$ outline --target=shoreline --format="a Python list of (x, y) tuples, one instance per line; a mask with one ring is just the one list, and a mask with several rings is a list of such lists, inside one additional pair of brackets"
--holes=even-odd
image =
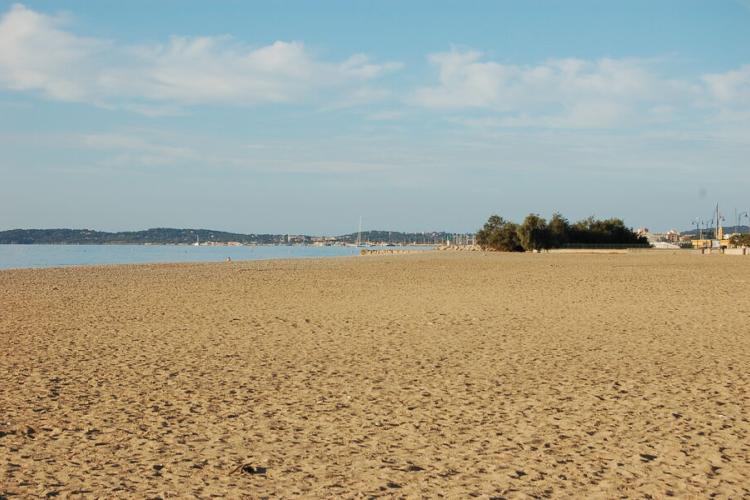
[[(185, 247), (206, 248), (227, 247), (232, 248), (255, 247), (307, 247), (324, 248), (328, 247), (345, 248), (362, 248), (352, 244), (342, 245), (326, 245), (304, 244), (262, 244), (264, 243), (232, 245), (226, 244), (204, 245), (196, 245), (189, 243), (0, 243), (0, 246), (22, 246), (26, 247), (41, 246), (152, 246)], [(436, 247), (436, 244), (418, 244), (393, 245), (397, 248), (410, 247)], [(365, 248), (386, 248), (388, 245), (370, 245)]]
[[(365, 248), (349, 247), (338, 247), (352, 250), (352, 254), (310, 255), (291, 256), (287, 255), (273, 256), (249, 259), (232, 256), (231, 261), (222, 260), (227, 256), (219, 256), (211, 260), (178, 260), (123, 262), (102, 262), (20, 266), (16, 267), (0, 267), (0, 272), (29, 269), (78, 268), (80, 267), (158, 265), (226, 263), (234, 263), (283, 260), (299, 260), (332, 259), (346, 257), (420, 254), (437, 252), (442, 254), (469, 253), (484, 255), (496, 255), (500, 254), (519, 255), (525, 253), (486, 251), (474, 248), (469, 249), (449, 247), (444, 248), (427, 245), (423, 248), (417, 248), (413, 245), (402, 247), (369, 247)], [(694, 249), (612, 249), (593, 249), (553, 249), (539, 254), (527, 252), (528, 255), (630, 255), (634, 254), (685, 255), (700, 255), (702, 251)], [(331, 248), (308, 245), (258, 245), (239, 247), (229, 246), (225, 247), (207, 246), (201, 248), (224, 249), (252, 248), (256, 247), (271, 248)], [(85, 245), (95, 247), (116, 246), (139, 247), (191, 247), (187, 245), (118, 245), (103, 244), (99, 245)], [(741, 249), (730, 249), (725, 252), (706, 252), (706, 255), (745, 255)], [(33, 245), (16, 245), (27, 247), (53, 246), (76, 247), (84, 245), (57, 245), (35, 244)]]
[[(214, 260), (200, 261), (128, 262), (80, 264), (72, 264), (45, 266), (6, 268), (0, 267), (0, 273), (15, 271), (25, 271), (29, 270), (38, 271), (49, 269), (107, 268), (122, 266), (133, 267), (145, 266), (152, 267), (157, 266), (228, 265), (238, 265), (256, 262), (333, 260), (338, 259), (353, 259), (359, 257), (390, 256), (398, 256), (428, 254), (443, 254), (468, 253), (464, 251), (448, 250), (438, 248), (418, 250), (413, 250), (368, 248), (349, 255), (341, 255), (282, 257), (274, 257), (255, 259), (233, 259), (229, 261)], [(500, 252), (477, 250), (467, 251), (477, 255), (601, 255), (618, 255), (651, 254), (664, 256), (668, 254), (680, 256), (689, 255), (717, 256), (722, 255), (734, 256), (743, 254), (729, 252), (725, 253), (716, 252), (703, 254), (699, 250), (691, 249), (674, 250), (670, 249), (555, 249), (539, 254), (533, 254), (529, 252)]]
[[(243, 247), (229, 246), (212, 246), (200, 247), (163, 245), (52, 245), (48, 246), (36, 245), (12, 246), (0, 247), (0, 270), (82, 266), (190, 263), (223, 262), (229, 258), (234, 262), (264, 260), (326, 258), (357, 255), (362, 248), (354, 247), (285, 246), (272, 245)], [(388, 247), (400, 249), (412, 249), (416, 252), (427, 252), (433, 249), (429, 246), (424, 247)]]

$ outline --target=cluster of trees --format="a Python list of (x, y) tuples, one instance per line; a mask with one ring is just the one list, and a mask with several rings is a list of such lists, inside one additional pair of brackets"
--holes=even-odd
[(518, 251), (546, 250), (552, 248), (559, 248), (569, 245), (619, 245), (648, 246), (647, 239), (637, 234), (625, 225), (621, 219), (615, 218), (601, 220), (590, 217), (572, 224), (559, 213), (554, 213), (549, 222), (537, 214), (529, 214), (521, 224), (510, 222), (497, 215), (492, 215), (482, 229), (476, 233), (476, 243), (484, 249), (513, 252)]

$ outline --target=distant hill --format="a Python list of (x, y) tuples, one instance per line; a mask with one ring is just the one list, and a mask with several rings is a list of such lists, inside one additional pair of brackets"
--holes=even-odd
[(272, 244), (286, 241), (286, 235), (256, 234), (241, 234), (204, 229), (153, 228), (142, 231), (112, 232), (95, 231), (86, 229), (17, 229), (0, 232), (0, 244), (143, 244), (147, 243), (156, 244), (192, 244), (198, 240), (202, 242), (218, 242), (222, 243), (234, 241), (244, 243)]
[[(84, 229), (14, 229), (0, 232), (0, 244), (192, 244), (199, 240), (201, 243), (212, 242), (220, 243), (235, 242), (246, 244), (284, 244), (290, 241), (299, 243), (312, 242), (315, 237), (307, 235), (263, 234), (244, 234), (204, 229), (152, 228), (144, 231), (107, 232)], [(360, 241), (389, 242), (394, 244), (419, 243), (433, 244), (443, 242), (447, 238), (452, 238), (452, 234), (444, 232), (410, 233), (391, 231), (362, 231)], [(335, 237), (337, 241), (352, 243), (357, 241), (358, 233), (352, 233)]]
[[(736, 232), (745, 233), (750, 233), (750, 227), (745, 225), (735, 226), (728, 226), (724, 225), (723, 227), (725, 234), (736, 233)], [(692, 230), (683, 231), (679, 234), (684, 235), (698, 235), (699, 231), (695, 229), (690, 229)], [(704, 237), (708, 234), (713, 235), (713, 228), (709, 228), (702, 230)]]

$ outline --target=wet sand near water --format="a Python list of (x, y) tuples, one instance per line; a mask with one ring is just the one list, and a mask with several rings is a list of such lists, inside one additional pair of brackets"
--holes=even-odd
[(750, 496), (750, 258), (652, 252), (617, 255), (440, 253), (305, 260), (0, 271), (0, 496), (13, 497), (232, 497), (496, 497), (693, 497), (740, 498)]

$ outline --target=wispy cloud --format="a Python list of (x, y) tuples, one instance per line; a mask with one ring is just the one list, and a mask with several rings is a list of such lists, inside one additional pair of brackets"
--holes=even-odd
[[(153, 130), (131, 130), (119, 132), (83, 134), (74, 136), (73, 142), (83, 149), (97, 152), (101, 155), (97, 162), (101, 166), (120, 169), (135, 167), (141, 168), (162, 167), (191, 169), (195, 167), (280, 174), (311, 174), (315, 175), (377, 173), (391, 171), (398, 168), (397, 164), (374, 158), (364, 158), (338, 151), (334, 153), (323, 150), (312, 153), (307, 144), (284, 143), (283, 147), (261, 144), (243, 144), (231, 141), (198, 141)], [(299, 150), (306, 150), (304, 155), (299, 154)]]
[(66, 29), (65, 17), (45, 15), (17, 3), (0, 18), (0, 86), (13, 90), (38, 92), (50, 99), (94, 103), (107, 107), (119, 107), (149, 115), (172, 114), (179, 111), (180, 106), (211, 103), (249, 104), (297, 101), (310, 98), (319, 90), (332, 89), (352, 93), (369, 82), (402, 67), (398, 62), (376, 63), (364, 54), (355, 54), (340, 62), (325, 61), (315, 57), (300, 41), (279, 41), (260, 47), (250, 46), (229, 36), (174, 37), (158, 45), (122, 45), (112, 41), (79, 36)]
[(393, 109), (388, 109), (382, 111), (371, 113), (366, 116), (366, 119), (370, 121), (394, 121), (399, 120), (405, 117), (407, 113), (403, 110)]
[(84, 134), (79, 137), (81, 146), (87, 149), (103, 151), (107, 154), (104, 163), (109, 166), (126, 167), (140, 166), (149, 167), (155, 167), (179, 165), (199, 160), (202, 156), (192, 148), (148, 140), (141, 136), (132, 134), (105, 133), (101, 134)]

